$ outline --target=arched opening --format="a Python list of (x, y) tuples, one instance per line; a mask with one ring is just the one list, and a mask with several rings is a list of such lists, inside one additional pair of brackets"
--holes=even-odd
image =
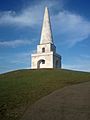
[(60, 67), (59, 66), (59, 62), (60, 61), (56, 60), (56, 68)]
[(45, 48), (43, 46), (42, 50), (43, 54), (45, 52)]
[(41, 69), (44, 64), (45, 64), (45, 60), (43, 59), (42, 59), (37, 62), (37, 66), (38, 70), (40, 67)]

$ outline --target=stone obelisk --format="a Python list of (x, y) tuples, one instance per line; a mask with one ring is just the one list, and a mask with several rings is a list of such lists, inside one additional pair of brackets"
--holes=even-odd
[(37, 51), (36, 53), (31, 55), (32, 60), (31, 63), (31, 68), (33, 69), (48, 68), (61, 68), (61, 56), (56, 53), (56, 46), (54, 45), (52, 33), (50, 19), (49, 12), (47, 7), (45, 7), (45, 10), (43, 22), (41, 34), (40, 44), (38, 45), (37, 46)]
[(53, 40), (52, 33), (50, 20), (48, 8), (46, 6), (45, 10), (43, 23), (42, 28), (41, 37), (40, 44), (51, 43), (53, 43)]

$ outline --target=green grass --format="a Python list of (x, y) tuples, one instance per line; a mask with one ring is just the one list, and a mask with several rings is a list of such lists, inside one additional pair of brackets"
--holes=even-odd
[(67, 70), (53, 69), (43, 69), (39, 70), (20, 70), (7, 73), (3, 74), (0, 75), (0, 120), (19, 120), (24, 113), (28, 107), (29, 106), (35, 103), (36, 101), (44, 96), (45, 96), (56, 90), (61, 88), (67, 86), (84, 82), (90, 81), (90, 73), (84, 72), (79, 72)]

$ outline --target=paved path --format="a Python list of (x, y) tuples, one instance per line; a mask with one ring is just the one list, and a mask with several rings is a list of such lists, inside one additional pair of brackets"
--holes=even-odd
[(90, 120), (90, 82), (85, 83), (71, 86), (70, 87), (66, 87), (57, 91), (56, 91), (49, 95), (43, 98), (38, 101), (33, 105), (31, 106), (33, 107), (28, 108), (28, 109), (24, 115), (23, 116), (21, 120)]

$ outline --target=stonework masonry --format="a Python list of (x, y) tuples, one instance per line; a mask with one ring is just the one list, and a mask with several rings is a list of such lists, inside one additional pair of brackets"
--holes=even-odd
[(42, 28), (40, 43), (41, 44), (37, 45), (37, 51), (36, 53), (31, 55), (31, 68), (33, 69), (48, 68), (61, 68), (61, 57), (60, 55), (56, 53), (56, 47), (53, 42), (52, 32), (51, 27), (50, 19), (48, 9), (46, 6), (45, 10), (43, 23)]

